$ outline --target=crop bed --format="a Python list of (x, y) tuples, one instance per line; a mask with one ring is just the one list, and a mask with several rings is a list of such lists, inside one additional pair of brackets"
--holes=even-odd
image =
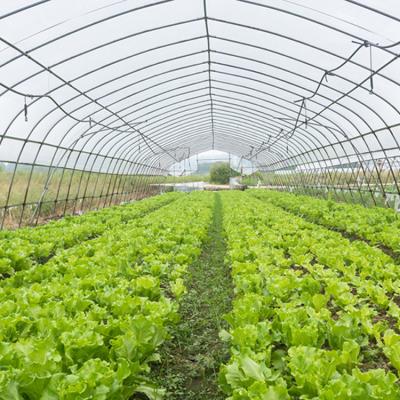
[(79, 217), (69, 217), (34, 228), (26, 228), (13, 231), (0, 231), (0, 278), (9, 277), (17, 271), (27, 269), (36, 264), (43, 264), (59, 251), (73, 246), (84, 241), (92, 239), (101, 235), (111, 228), (127, 223), (180, 197), (179, 193), (170, 193), (165, 195), (151, 198), (135, 203), (103, 209), (95, 212), (91, 212)]
[(223, 193), (223, 201), (228, 253), (235, 289), (235, 298), (232, 310), (227, 317), (231, 327), (220, 335), (231, 343), (231, 360), (221, 369), (221, 382), (230, 399), (352, 399), (400, 399), (400, 393), (397, 374), (400, 369), (399, 300), (400, 289), (399, 268), (387, 255), (363, 242), (347, 240), (338, 233), (308, 222), (273, 205), (239, 193)]
[(384, 246), (400, 256), (400, 214), (391, 209), (386, 209), (377, 207), (373, 208), (367, 208), (360, 205), (341, 203), (283, 192), (252, 190), (251, 194), (258, 198), (271, 203), (297, 215), (302, 216), (308, 219), (312, 222), (347, 233), (368, 241), (372, 244)]
[(210, 224), (213, 199), (200, 193), (176, 201), (144, 217), (108, 230), (107, 234), (59, 253), (44, 265), (36, 265), (3, 281), (0, 287), (0, 341), (0, 399), (116, 399), (127, 398), (133, 393), (143, 393), (155, 399), (162, 393), (149, 384), (146, 378), (149, 368), (148, 363), (157, 359), (156, 350), (168, 336), (167, 326), (177, 320), (177, 300), (186, 292), (182, 277), (187, 267), (199, 254), (199, 248)]
[(0, 233), (0, 400), (107, 400), (159, 399), (296, 400), (400, 400), (400, 265), (397, 257), (399, 225), (398, 216), (384, 209), (368, 209), (290, 194), (257, 190), (246, 192), (194, 192), (188, 195), (172, 193), (59, 221), (40, 227)]

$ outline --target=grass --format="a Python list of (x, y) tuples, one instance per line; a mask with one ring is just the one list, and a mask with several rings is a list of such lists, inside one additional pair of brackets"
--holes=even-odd
[[(127, 175), (105, 174), (66, 170), (63, 171), (61, 169), (56, 171), (49, 182), (47, 191), (44, 197), (44, 201), (49, 201), (59, 199), (72, 199), (84, 197), (106, 195), (112, 192), (128, 193), (133, 191), (136, 187), (144, 184), (164, 182), (166, 177), (160, 176)], [(28, 203), (38, 201), (45, 187), (48, 176), (48, 169), (36, 167), (32, 169), (25, 166), (23, 168), (18, 166), (14, 177), (12, 171), (0, 171), (0, 207), (6, 206), (8, 191), (12, 182), (10, 198), (8, 200), (8, 204), (15, 205), (21, 204), (25, 201)]]
[(230, 310), (232, 291), (230, 272), (224, 263), (226, 248), (222, 232), (222, 207), (219, 194), (216, 193), (213, 220), (209, 230), (208, 241), (203, 245), (202, 253), (197, 262), (190, 266), (186, 283), (188, 292), (182, 301), (180, 308), (181, 321), (176, 327), (172, 339), (165, 344), (161, 350), (161, 362), (153, 370), (152, 377), (155, 382), (166, 389), (166, 400), (221, 400), (226, 397), (220, 390), (218, 386), (218, 373), (220, 365), (228, 359), (229, 349), (218, 337), (220, 329), (226, 327), (223, 315)]
[[(39, 200), (43, 195), (38, 222), (41, 223), (64, 214), (81, 213), (93, 209), (101, 208), (127, 201), (138, 199), (159, 193), (160, 188), (151, 184), (166, 183), (181, 183), (185, 182), (207, 180), (208, 175), (173, 177), (175, 176), (147, 175), (123, 175), (58, 169), (54, 173), (48, 183), (49, 169), (44, 167), (22, 165), (18, 166), (14, 165), (7, 170), (0, 168), (0, 221), (4, 218), (4, 227), (9, 228), (16, 228), (20, 225), (29, 224)], [(9, 190), (11, 186), (10, 196)]]

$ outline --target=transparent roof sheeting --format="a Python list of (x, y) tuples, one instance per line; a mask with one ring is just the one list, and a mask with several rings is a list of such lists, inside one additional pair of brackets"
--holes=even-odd
[(328, 170), (357, 165), (358, 174), (365, 175), (372, 162), (377, 172), (386, 170), (392, 193), (399, 193), (397, 184), (400, 154), (400, 3), (396, 0), (158, 0), (2, 0), (0, 6), (0, 161), (16, 165), (37, 165), (48, 169), (63, 169), (119, 175), (141, 174), (164, 175), (170, 166), (195, 154), (210, 150), (226, 151), (254, 162), (262, 172)]

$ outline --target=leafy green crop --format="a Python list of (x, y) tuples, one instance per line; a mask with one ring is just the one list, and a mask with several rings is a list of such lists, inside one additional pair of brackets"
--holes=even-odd
[[(179, 300), (187, 291), (184, 278), (188, 267), (199, 255), (211, 221), (214, 195), (198, 192), (189, 195), (173, 195), (149, 200), (76, 219), (74, 223), (59, 222), (41, 228), (3, 233), (0, 250), (9, 252), (0, 261), (1, 268), (10, 275), (0, 283), (0, 400), (17, 400), (128, 399), (135, 393), (141, 393), (153, 400), (162, 400), (164, 392), (147, 378), (152, 364), (159, 360), (158, 347), (170, 337), (171, 326), (179, 321)], [(337, 232), (327, 229), (329, 218), (351, 218), (351, 213), (338, 210), (328, 218), (324, 206), (314, 210), (316, 217), (304, 219), (275, 205), (280, 195), (256, 194), (265, 201), (243, 192), (220, 193), (223, 204), (223, 222), (227, 248), (226, 262), (230, 266), (235, 296), (231, 310), (225, 317), (230, 327), (220, 332), (220, 338), (230, 344), (230, 358), (220, 369), (220, 384), (230, 400), (336, 400), (398, 400), (400, 396), (400, 266), (380, 249), (358, 240), (350, 241)], [(369, 234), (380, 235), (379, 219), (371, 216)], [(80, 236), (81, 230), (96, 233), (89, 241)], [(71, 241), (58, 237), (64, 228)]]
[(69, 217), (34, 228), (26, 228), (14, 231), (0, 231), (0, 278), (5, 278), (11, 276), (17, 271), (25, 270), (35, 265), (44, 263), (60, 250), (66, 249), (82, 242), (99, 236), (111, 228), (119, 224), (124, 224), (151, 211), (169, 203), (183, 195), (175, 192), (157, 196), (130, 204), (108, 208), (75, 217)]
[(313, 222), (332, 228), (356, 235), (371, 242), (373, 244), (381, 244), (400, 254), (400, 215), (391, 209), (377, 208), (366, 208), (360, 205), (341, 203), (300, 195), (296, 195), (282, 192), (254, 190), (250, 192), (256, 197), (267, 201), (297, 215), (305, 217)]
[(224, 226), (227, 238), (228, 256), (235, 287), (235, 298), (232, 310), (226, 317), (230, 325), (229, 331), (221, 331), (221, 338), (231, 343), (231, 360), (221, 368), (220, 381), (230, 400), (300, 399), (304, 400), (363, 399), (400, 399), (400, 388), (398, 382), (400, 338), (396, 333), (400, 326), (398, 300), (400, 292), (400, 267), (381, 251), (362, 242), (350, 242), (338, 233), (308, 222), (266, 202), (262, 202), (250, 195), (238, 193), (221, 193), (224, 209)]
[(211, 221), (213, 197), (203, 193), (195, 193), (188, 196), (182, 195), (179, 200), (161, 209), (123, 225), (117, 224), (100, 237), (61, 251), (45, 264), (18, 272), (0, 284), (0, 377), (0, 400), (44, 399), (48, 400), (97, 399), (126, 399), (136, 392), (144, 393), (153, 400), (160, 399), (163, 391), (153, 386), (146, 376), (149, 371), (149, 363), (158, 359), (157, 349), (169, 336), (169, 327), (178, 321), (178, 300), (185, 292), (182, 278), (188, 266), (197, 257)]

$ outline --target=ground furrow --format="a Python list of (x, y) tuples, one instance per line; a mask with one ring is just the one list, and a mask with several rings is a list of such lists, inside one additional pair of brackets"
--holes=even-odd
[(180, 308), (181, 321), (177, 326), (170, 341), (166, 343), (161, 353), (161, 362), (153, 371), (154, 379), (167, 389), (166, 399), (181, 400), (217, 400), (225, 398), (218, 386), (218, 374), (220, 366), (226, 359), (229, 352), (228, 347), (219, 339), (219, 332), (225, 325), (223, 318), (224, 314), (229, 311), (232, 294), (232, 288), (230, 274), (224, 263), (226, 248), (222, 230), (222, 207), (219, 193), (215, 195), (215, 203), (212, 223), (200, 257), (189, 269), (187, 276), (186, 284), (188, 291), (181, 303)]

